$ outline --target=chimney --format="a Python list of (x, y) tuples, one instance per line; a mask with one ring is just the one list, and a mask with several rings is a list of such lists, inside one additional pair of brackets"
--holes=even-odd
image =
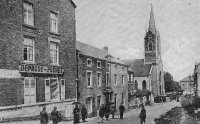
[(108, 47), (106, 46), (102, 48), (104, 49), (103, 50), (107, 51), (108, 53)]

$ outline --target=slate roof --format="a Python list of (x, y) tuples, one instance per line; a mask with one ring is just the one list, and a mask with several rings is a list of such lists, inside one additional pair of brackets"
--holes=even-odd
[(90, 45), (79, 41), (76, 42), (76, 47), (79, 52), (80, 50), (80, 54), (81, 54), (92, 57), (97, 58), (103, 60), (107, 60), (106, 56), (112, 56), (111, 61), (112, 62), (120, 64), (127, 66), (127, 65), (120, 60), (113, 56), (108, 52), (104, 50)]
[[(180, 82), (189, 82), (194, 81), (193, 77), (190, 75), (188, 76), (186, 77), (181, 80)], [(190, 76), (190, 79), (189, 77)]]
[(152, 65), (150, 64), (144, 64), (144, 59), (125, 59), (121, 61), (124, 62), (126, 64), (133, 70), (134, 74), (135, 77), (139, 77), (148, 76), (150, 72), (151, 68)]

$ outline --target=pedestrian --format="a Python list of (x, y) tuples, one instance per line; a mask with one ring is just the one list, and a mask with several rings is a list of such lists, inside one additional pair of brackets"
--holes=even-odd
[(116, 107), (115, 105), (112, 105), (111, 108), (112, 119), (114, 119), (115, 113), (117, 112)]
[(104, 106), (103, 103), (100, 107), (99, 114), (100, 119), (101, 117), (101, 123), (103, 123), (103, 119), (105, 114), (104, 110)]
[(51, 117), (53, 122), (53, 124), (58, 124), (61, 120), (61, 114), (57, 111), (57, 107), (54, 107), (54, 109), (51, 113)]
[(79, 123), (79, 115), (80, 109), (79, 109), (77, 104), (76, 103), (74, 110), (73, 108), (74, 120), (74, 124)]
[(88, 113), (87, 114), (87, 110), (83, 104), (81, 111), (82, 119), (83, 122), (88, 122), (84, 119), (86, 118)]
[(140, 116), (139, 114), (140, 120), (140, 124), (145, 124), (146, 120), (146, 111), (144, 107), (144, 106), (143, 104), (141, 111)]
[(105, 116), (106, 120), (108, 120), (110, 113), (110, 106), (108, 102), (107, 101), (105, 108)]
[(47, 124), (49, 120), (47, 119), (49, 119), (48, 114), (46, 111), (46, 107), (43, 107), (43, 109), (40, 113), (40, 124)]
[(119, 105), (120, 118), (121, 119), (123, 119), (123, 114), (125, 110), (125, 108), (122, 102), (120, 106)]

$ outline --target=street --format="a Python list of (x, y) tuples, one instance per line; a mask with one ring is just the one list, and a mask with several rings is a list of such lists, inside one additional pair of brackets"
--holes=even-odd
[[(163, 114), (167, 111), (176, 106), (180, 106), (180, 103), (179, 103), (175, 101), (171, 101), (173, 102), (161, 103), (156, 103), (151, 106), (147, 106), (145, 107), (147, 112), (147, 120), (146, 124), (154, 124), (154, 118), (156, 118)], [(104, 124), (138, 124), (140, 123), (140, 119), (138, 117), (141, 109), (139, 107), (138, 109), (134, 109), (130, 111), (127, 111), (124, 115), (124, 119), (122, 120), (119, 119), (119, 116), (116, 116), (116, 119), (109, 119), (108, 121), (104, 121)], [(2, 123), (5, 124), (39, 124), (39, 121), (23, 121), (18, 122), (12, 122)], [(83, 124), (96, 124), (98, 123), (98, 119), (96, 117), (94, 118), (90, 118), (86, 120), (89, 121)], [(67, 121), (59, 123), (60, 124), (73, 124), (73, 121), (65, 122)], [(52, 124), (51, 120), (49, 124)]]

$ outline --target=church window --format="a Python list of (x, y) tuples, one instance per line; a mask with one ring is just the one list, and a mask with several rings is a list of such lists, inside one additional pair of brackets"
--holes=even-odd
[(149, 51), (152, 51), (153, 49), (152, 41), (151, 43), (150, 41), (148, 47), (149, 45)]

